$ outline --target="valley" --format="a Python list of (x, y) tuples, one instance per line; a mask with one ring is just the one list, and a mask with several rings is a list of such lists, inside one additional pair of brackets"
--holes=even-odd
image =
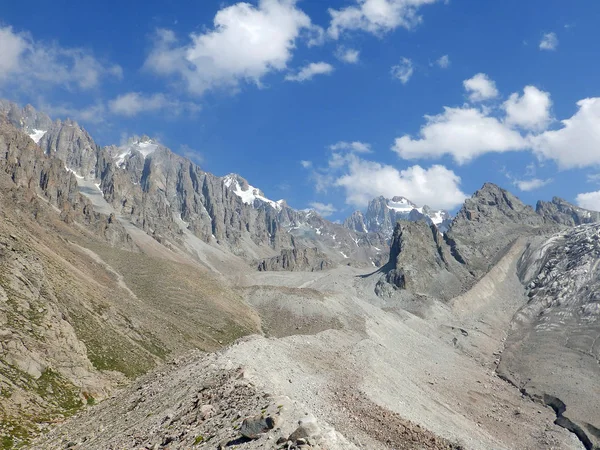
[[(399, 197), (374, 199), (365, 213), (355, 213), (342, 224), (329, 222), (314, 211), (295, 210), (282, 201), (272, 201), (238, 174), (217, 177), (147, 137), (136, 138), (121, 146), (100, 147), (75, 121), (55, 121), (29, 107), (4, 102), (0, 104), (0, 394), (0, 438), (4, 448), (63, 449), (247, 448), (384, 449), (599, 449), (600, 300), (597, 296), (600, 216), (556, 198), (533, 209), (505, 190), (488, 182), (467, 201), (454, 217)], [(273, 419), (275, 425), (247, 439), (240, 434), (246, 418)]]

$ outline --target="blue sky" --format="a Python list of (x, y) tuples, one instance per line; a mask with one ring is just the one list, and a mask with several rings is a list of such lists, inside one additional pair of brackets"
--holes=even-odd
[(186, 1), (105, 2), (7, 2), (0, 13), (0, 95), (23, 104), (28, 102), (58, 118), (69, 116), (83, 124), (101, 145), (120, 142), (134, 134), (149, 134), (219, 176), (236, 171), (273, 199), (285, 198), (292, 207), (303, 208), (312, 205), (335, 220), (345, 217), (376, 195), (403, 195), (418, 203), (453, 210), (486, 181), (498, 183), (529, 203), (557, 195), (587, 207), (600, 209), (600, 28), (600, 3), (596, 1), (532, 0), (527, 1), (433, 0), (264, 0), (247, 3)]

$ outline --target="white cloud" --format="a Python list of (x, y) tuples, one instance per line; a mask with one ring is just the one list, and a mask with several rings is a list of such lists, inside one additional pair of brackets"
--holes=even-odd
[(402, 58), (399, 64), (392, 67), (391, 72), (392, 76), (400, 80), (404, 85), (408, 82), (412, 76), (414, 72), (413, 64), (411, 60), (407, 58)]
[(396, 139), (392, 148), (401, 157), (406, 159), (429, 158), (438, 158), (448, 154), (452, 155), (458, 164), (463, 164), (482, 154), (490, 152), (501, 152), (526, 149), (528, 145), (527, 141), (521, 134), (505, 125), (499, 120), (486, 114), (483, 110), (469, 107), (457, 108), (445, 107), (443, 113), (435, 116), (425, 116), (427, 123), (420, 129), (420, 139), (414, 139), (407, 135)]
[(284, 78), (288, 81), (292, 81), (301, 82), (306, 81), (311, 79), (317, 75), (322, 75), (331, 74), (334, 69), (332, 65), (328, 63), (324, 62), (319, 62), (315, 63), (311, 63), (304, 67), (299, 70), (298, 73), (288, 75)]
[(99, 61), (87, 51), (76, 48), (64, 48), (55, 43), (36, 42), (29, 33), (15, 33), (11, 27), (0, 27), (0, 84), (8, 84), (19, 89), (34, 89), (46, 85), (60, 85), (68, 89), (89, 89), (98, 86), (101, 78), (122, 78), (123, 74), (120, 66)]
[(529, 138), (535, 152), (539, 157), (555, 160), (561, 169), (592, 166), (600, 164), (600, 97), (580, 100), (577, 104), (580, 108), (571, 118), (561, 121), (562, 128), (555, 130), (549, 130)]
[(549, 93), (540, 90), (533, 86), (525, 86), (524, 93), (521, 97), (518, 93), (513, 93), (503, 105), (506, 112), (506, 124), (517, 126), (530, 130), (542, 130), (546, 129), (550, 121), (550, 111), (552, 104)]
[(559, 42), (556, 33), (552, 32), (551, 33), (547, 33), (543, 35), (539, 45), (539, 48), (542, 50), (552, 51), (556, 49), (558, 45)]
[(204, 161), (204, 157), (202, 153), (196, 150), (185, 144), (182, 144), (179, 148), (178, 153), (187, 158), (196, 164), (201, 165)]
[(308, 39), (315, 44), (314, 28), (309, 17), (295, 6), (295, 0), (260, 0), (257, 7), (248, 3), (237, 3), (219, 10), (214, 19), (214, 28), (203, 33), (190, 35), (190, 42), (181, 46), (173, 32), (166, 30), (158, 30), (154, 47), (145, 63), (145, 67), (161, 75), (179, 75), (192, 93), (199, 94), (216, 87), (237, 87), (241, 81), (253, 82), (260, 85), (262, 78), (270, 72), (285, 70), (294, 50), (296, 41), (304, 31), (311, 35)]
[(581, 193), (577, 195), (576, 200), (577, 205), (583, 208), (590, 210), (596, 211), (600, 211), (600, 191), (594, 191), (596, 192)]
[(356, 5), (347, 7), (339, 10), (329, 9), (331, 20), (328, 32), (333, 39), (338, 39), (344, 31), (360, 30), (379, 35), (393, 30), (399, 27), (410, 29), (422, 22), (422, 18), (418, 13), (419, 8), (425, 5), (434, 3), (439, 0), (356, 0)]
[(499, 94), (494, 81), (489, 78), (485, 73), (478, 73), (473, 77), (463, 82), (463, 86), (468, 93), (471, 102), (479, 102), (491, 99), (496, 98)]
[(0, 28), (0, 81), (12, 73), (18, 71), (20, 63), (21, 56), (27, 48), (28, 46), (27, 42), (20, 36), (14, 33), (11, 27), (4, 28)]
[(436, 62), (436, 63), (440, 68), (445, 69), (449, 67), (451, 63), (448, 55), (443, 55), (443, 56), (439, 58)]
[(109, 109), (113, 114), (131, 117), (140, 113), (155, 112), (161, 110), (168, 110), (169, 113), (177, 115), (184, 111), (195, 112), (199, 110), (199, 106), (189, 102), (182, 102), (178, 100), (170, 99), (161, 93), (146, 95), (136, 92), (130, 92), (119, 96), (108, 103)]
[(516, 186), (522, 191), (530, 191), (538, 189), (549, 184), (554, 180), (548, 179), (544, 180), (536, 178), (527, 180), (516, 180), (512, 183)]
[(312, 176), (317, 192), (321, 192), (331, 188), (339, 188), (344, 190), (346, 203), (360, 208), (365, 206), (372, 198), (382, 195), (389, 198), (399, 195), (404, 196), (419, 204), (426, 204), (434, 208), (452, 209), (462, 203), (466, 196), (460, 189), (460, 178), (452, 171), (441, 165), (435, 165), (427, 169), (417, 165), (401, 170), (394, 167), (363, 159), (359, 154), (352, 152), (338, 152), (333, 151), (325, 168), (312, 169)]
[(360, 52), (356, 49), (341, 47), (340, 45), (336, 51), (335, 55), (339, 60), (347, 63), (354, 64), (358, 63), (359, 61)]
[(319, 202), (311, 202), (309, 205), (311, 209), (315, 211), (320, 215), (323, 217), (327, 217), (331, 215), (336, 212), (337, 212), (337, 209), (330, 203), (326, 204)]
[(100, 102), (80, 108), (78, 108), (68, 104), (56, 105), (50, 105), (43, 103), (39, 104), (37, 108), (52, 117), (59, 117), (62, 119), (68, 118), (79, 122), (96, 123), (101, 123), (105, 121), (106, 117), (106, 108), (104, 104)]
[(340, 141), (334, 144), (329, 147), (331, 151), (347, 150), (358, 153), (371, 153), (371, 148), (370, 144), (357, 141), (350, 142), (344, 141)]
[(303, 168), (307, 169), (312, 167), (312, 162), (310, 161), (305, 160), (301, 160), (300, 163), (301, 164)]

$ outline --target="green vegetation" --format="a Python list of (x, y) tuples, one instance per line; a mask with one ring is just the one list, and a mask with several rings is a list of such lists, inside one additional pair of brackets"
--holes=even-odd
[(63, 377), (59, 374), (51, 369), (47, 368), (42, 374), (40, 378), (36, 380), (37, 386), (36, 390), (39, 395), (50, 403), (54, 404), (60, 409), (63, 414), (68, 415), (73, 414), (84, 405), (80, 398), (78, 389)]

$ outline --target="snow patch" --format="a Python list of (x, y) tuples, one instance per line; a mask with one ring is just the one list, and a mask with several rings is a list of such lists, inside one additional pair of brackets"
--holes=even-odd
[(45, 134), (48, 131), (46, 130), (31, 129), (31, 133), (29, 133), (30, 138), (37, 144)]
[(84, 177), (79, 175), (78, 173), (71, 169), (66, 166), (65, 165), (65, 169), (69, 172), (73, 174), (74, 174), (77, 179), (84, 179)]

